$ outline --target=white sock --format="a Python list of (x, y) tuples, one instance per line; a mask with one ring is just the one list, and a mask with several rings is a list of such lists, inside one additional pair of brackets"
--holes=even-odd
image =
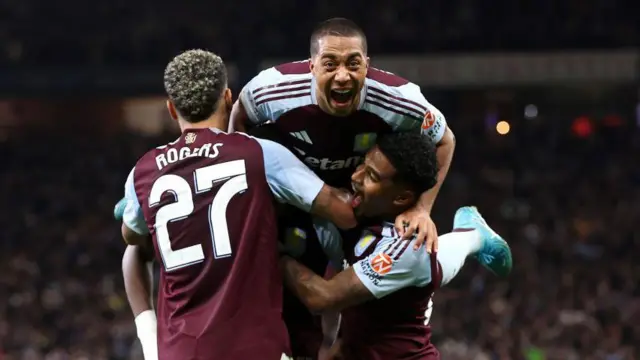
[(437, 257), (442, 269), (442, 278), (441, 285), (445, 285), (451, 281), (458, 273), (463, 266), (467, 257), (474, 254), (480, 250), (482, 245), (482, 240), (477, 230), (464, 230), (445, 234), (438, 237), (438, 250)]

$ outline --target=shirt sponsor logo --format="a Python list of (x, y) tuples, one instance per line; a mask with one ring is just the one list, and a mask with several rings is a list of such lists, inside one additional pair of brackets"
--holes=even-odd
[(435, 116), (429, 111), (427, 111), (424, 117), (423, 123), (422, 124), (422, 128), (423, 130), (427, 130), (431, 128), (434, 125), (435, 121)]
[(312, 168), (317, 168), (321, 170), (340, 170), (348, 168), (354, 168), (360, 164), (363, 157), (357, 156), (350, 157), (344, 160), (334, 160), (327, 158), (323, 158), (321, 159), (309, 156), (303, 158), (305, 163)]
[(390, 272), (392, 268), (393, 261), (389, 255), (385, 253), (381, 252), (371, 259), (371, 267), (373, 271), (380, 275), (384, 275)]
[(425, 115), (424, 120), (421, 126), (422, 133), (426, 135), (434, 141), (435, 141), (437, 136), (441, 133), (442, 127), (445, 122), (443, 116), (438, 113), (433, 114), (430, 110)]
[(374, 286), (378, 286), (382, 280), (382, 276), (375, 271), (372, 266), (371, 261), (365, 259), (357, 262), (354, 266), (359, 266), (361, 273), (369, 279)]

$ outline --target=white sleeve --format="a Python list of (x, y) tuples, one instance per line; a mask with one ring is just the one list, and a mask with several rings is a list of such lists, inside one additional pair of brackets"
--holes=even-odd
[(145, 235), (149, 233), (149, 230), (145, 221), (134, 186), (134, 176), (135, 166), (129, 174), (125, 184), (125, 194), (126, 204), (124, 209), (122, 218), (123, 222), (128, 228), (141, 235)]
[(414, 103), (416, 110), (421, 109), (424, 111), (422, 122), (420, 126), (420, 130), (422, 134), (428, 136), (432, 141), (436, 143), (440, 142), (444, 135), (447, 125), (446, 119), (440, 110), (432, 104), (428, 102), (422, 93), (420, 87), (413, 83), (409, 83), (398, 88), (402, 97), (406, 98), (410, 102)]
[(283, 146), (279, 144), (269, 140), (254, 138), (262, 146), (266, 177), (272, 192), (278, 201), (296, 206), (304, 211), (309, 212), (315, 199), (318, 195), (324, 185), (323, 181), (305, 165), (292, 153)]
[(428, 102), (428, 110), (424, 117), (423, 122), (421, 126), (421, 133), (429, 137), (433, 142), (437, 144), (441, 141), (443, 137), (447, 127), (447, 123), (445, 118), (441, 111), (434, 106)]
[(261, 101), (259, 91), (271, 85), (277, 84), (281, 74), (273, 68), (268, 68), (270, 69), (263, 70), (244, 86), (240, 93), (239, 98), (246, 112), (248, 117), (253, 124), (257, 125), (273, 119), (273, 115), (268, 102)]
[(359, 279), (376, 298), (381, 298), (403, 288), (414, 286), (423, 287), (428, 285), (431, 281), (431, 262), (429, 254), (423, 248), (413, 251), (414, 242), (410, 240), (404, 240), (394, 237), (384, 237), (376, 246), (375, 250), (366, 258), (359, 261), (353, 265), (354, 270)]
[(325, 254), (330, 261), (332, 266), (337, 270), (342, 269), (343, 260), (345, 259), (343, 248), (342, 246), (343, 242), (341, 235), (338, 229), (331, 221), (317, 217), (313, 217), (313, 224), (321, 246)]

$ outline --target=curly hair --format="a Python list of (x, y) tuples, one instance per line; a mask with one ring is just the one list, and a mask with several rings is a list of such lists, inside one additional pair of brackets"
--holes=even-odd
[(203, 50), (188, 50), (175, 57), (167, 66), (164, 73), (164, 87), (167, 94), (179, 113), (185, 120), (193, 123), (208, 119), (216, 110), (223, 93), (227, 86), (227, 71), (223, 60), (216, 54)]
[(404, 183), (410, 186), (412, 190), (421, 193), (432, 188), (437, 183), (438, 171), (439, 170), (436, 153), (436, 146), (428, 137), (416, 132), (404, 132), (384, 135), (376, 142), (379, 149), (387, 158), (396, 170), (395, 179)]
[(345, 18), (332, 18), (319, 23), (314, 29), (310, 38), (310, 53), (312, 57), (318, 54), (318, 41), (325, 36), (352, 37), (361, 37), (363, 49), (365, 54), (367, 53), (367, 39), (363, 30), (353, 21)]

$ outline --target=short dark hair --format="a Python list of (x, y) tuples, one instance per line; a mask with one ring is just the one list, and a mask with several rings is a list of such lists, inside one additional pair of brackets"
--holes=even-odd
[(188, 122), (198, 122), (208, 119), (216, 110), (223, 93), (227, 86), (227, 72), (223, 60), (217, 55), (211, 52), (203, 50), (188, 50), (175, 57), (167, 66), (164, 73), (164, 83), (165, 91), (179, 113)]
[(310, 53), (313, 58), (318, 52), (318, 40), (325, 36), (354, 37), (361, 37), (363, 49), (365, 54), (367, 53), (367, 40), (364, 32), (354, 21), (344, 18), (331, 18), (320, 23), (315, 27), (311, 35), (310, 42)]
[(439, 170), (436, 153), (436, 145), (428, 137), (416, 132), (404, 132), (388, 134), (383, 136), (376, 142), (379, 149), (388, 159), (397, 171), (395, 179), (409, 185), (411, 189), (420, 194), (430, 189), (436, 185)]

